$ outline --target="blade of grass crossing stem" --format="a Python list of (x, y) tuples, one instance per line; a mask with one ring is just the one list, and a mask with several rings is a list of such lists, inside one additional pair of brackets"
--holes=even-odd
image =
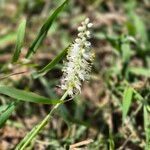
[(55, 66), (67, 53), (69, 46), (62, 51), (49, 63), (42, 69), (35, 73), (33, 73), (33, 77), (36, 78), (43, 76)]
[(146, 139), (146, 143), (145, 150), (150, 150), (150, 123), (149, 118), (150, 120), (149, 115), (146, 107), (144, 104), (143, 109), (144, 123), (144, 127)]
[(15, 50), (12, 60), (12, 62), (16, 62), (19, 58), (21, 50), (23, 46), (24, 39), (25, 35), (26, 24), (26, 20), (24, 20), (20, 23), (17, 34), (17, 38)]
[[(39, 133), (51, 119), (54, 112), (58, 109), (61, 104), (60, 102), (59, 104), (55, 105), (50, 111), (46, 117), (38, 124), (33, 128), (32, 129), (21, 141), (17, 146), (15, 149), (16, 150), (24, 150), (27, 146)], [(63, 96), (62, 96), (60, 100), (63, 102), (67, 96), (68, 95), (68, 91), (66, 91)]]
[(33, 42), (29, 48), (29, 49), (26, 55), (26, 58), (28, 58), (32, 55), (31, 54), (35, 53), (38, 48), (46, 36), (48, 31), (52, 25), (53, 22), (56, 18), (60, 12), (61, 12), (65, 5), (68, 1), (68, 0), (65, 1), (54, 11), (52, 15), (51, 14), (41, 28), (36, 38)]
[(2, 128), (5, 123), (15, 109), (17, 102), (12, 102), (0, 116), (0, 128)]
[(3, 94), (18, 100), (29, 102), (39, 103), (46, 104), (56, 104), (62, 102), (59, 100), (52, 100), (48, 98), (41, 96), (32, 92), (27, 92), (23, 90), (21, 90), (14, 88), (3, 85), (1, 85), (0, 88), (0, 94)]
[(130, 107), (133, 94), (133, 91), (131, 87), (126, 87), (124, 91), (123, 98), (122, 112), (122, 117), (123, 115), (122, 119), (124, 124), (124, 122)]

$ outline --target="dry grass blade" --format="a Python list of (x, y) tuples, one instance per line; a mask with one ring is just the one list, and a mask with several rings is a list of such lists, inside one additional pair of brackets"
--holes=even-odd
[(85, 146), (93, 142), (93, 139), (88, 139), (83, 141), (70, 145), (70, 150), (74, 150), (78, 147), (83, 146)]

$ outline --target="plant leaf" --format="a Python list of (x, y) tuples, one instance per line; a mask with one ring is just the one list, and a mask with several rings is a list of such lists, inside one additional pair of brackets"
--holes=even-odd
[(128, 112), (131, 105), (132, 95), (133, 97), (133, 91), (131, 87), (126, 87), (124, 91), (123, 98), (122, 112), (123, 114), (122, 113), (123, 117), (122, 121), (123, 119), (123, 124), (124, 122)]
[(0, 93), (8, 96), (18, 100), (29, 102), (39, 103), (46, 104), (56, 104), (62, 102), (59, 100), (52, 100), (48, 98), (38, 95), (32, 92), (27, 92), (23, 90), (21, 90), (14, 88), (3, 85), (0, 85)]
[(67, 53), (69, 46), (62, 51), (49, 63), (42, 69), (35, 73), (33, 73), (33, 77), (36, 78), (43, 76), (55, 66)]
[(129, 42), (125, 42), (127, 43), (123, 43), (121, 46), (122, 52), (122, 56), (123, 62), (128, 62), (131, 56), (131, 51)]
[(52, 25), (53, 21), (56, 19), (57, 15), (61, 12), (65, 5), (68, 1), (68, 0), (65, 1), (54, 11), (52, 15), (51, 14), (41, 28), (36, 38), (31, 45), (27, 53), (26, 58), (28, 58), (32, 55), (31, 54), (35, 53), (38, 48), (46, 36), (48, 31)]
[(12, 102), (0, 116), (0, 128), (2, 128), (2, 127), (7, 120), (10, 116), (14, 110), (16, 106), (16, 102)]
[(144, 128), (145, 132), (146, 140), (145, 150), (149, 150), (150, 148), (150, 123), (149, 118), (150, 120), (149, 115), (149, 114), (147, 110), (146, 105), (144, 105), (143, 108), (144, 124)]
[(129, 70), (129, 72), (133, 73), (133, 74), (141, 76), (150, 77), (150, 70), (145, 68), (144, 68), (130, 67)]
[(17, 38), (15, 50), (12, 60), (12, 62), (16, 62), (19, 58), (20, 54), (23, 44), (25, 33), (26, 24), (26, 20), (24, 20), (20, 23), (17, 33)]
[(5, 45), (9, 43), (14, 43), (16, 39), (16, 33), (12, 32), (14, 33), (10, 33), (6, 35), (0, 37), (0, 45)]
[(8, 105), (1, 105), (0, 108), (0, 113), (1, 113), (7, 109), (8, 107)]

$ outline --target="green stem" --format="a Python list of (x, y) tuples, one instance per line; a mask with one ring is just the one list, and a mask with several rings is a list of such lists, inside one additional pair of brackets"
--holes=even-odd
[[(29, 132), (22, 140), (17, 146), (15, 149), (16, 150), (24, 150), (26, 147), (33, 139), (45, 126), (50, 120), (51, 119), (53, 114), (62, 103), (57, 103), (59, 104), (56, 104), (44, 119)], [(60, 100), (62, 101), (65, 100), (66, 96), (67, 98), (68, 92), (69, 91), (66, 91), (63, 96), (62, 96)]]

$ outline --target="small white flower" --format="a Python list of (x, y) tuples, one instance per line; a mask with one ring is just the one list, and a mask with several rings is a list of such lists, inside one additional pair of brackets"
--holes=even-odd
[(90, 31), (87, 31), (86, 34), (89, 39), (90, 37)]
[(89, 29), (90, 28), (93, 26), (93, 25), (94, 24), (90, 23), (87, 25)]
[(78, 33), (78, 37), (80, 37), (80, 39), (83, 35), (83, 33)]
[(80, 38), (76, 38), (78, 39), (75, 39), (76, 44), (77, 43), (81, 43), (81, 39)]
[(85, 24), (88, 24), (90, 21), (90, 19), (88, 18), (85, 19)]
[(85, 30), (86, 29), (85, 26), (79, 26), (78, 29), (79, 32), (81, 32)]
[(75, 94), (76, 93), (81, 92), (81, 82), (85, 80), (89, 79), (89, 74), (91, 70), (91, 62), (93, 59), (93, 54), (90, 50), (91, 44), (88, 40), (89, 39), (91, 34), (89, 30), (89, 28), (91, 28), (93, 24), (91, 23), (90, 22), (89, 18), (86, 19), (81, 23), (82, 25), (78, 27), (78, 32), (79, 30), (78, 37), (79, 38), (76, 38), (74, 43), (72, 44), (68, 50), (67, 60), (64, 65), (63, 70), (63, 76), (61, 82), (61, 88), (64, 90), (68, 90), (68, 94), (71, 95)]
[(91, 45), (91, 43), (87, 41), (85, 43), (86, 47), (90, 47)]

